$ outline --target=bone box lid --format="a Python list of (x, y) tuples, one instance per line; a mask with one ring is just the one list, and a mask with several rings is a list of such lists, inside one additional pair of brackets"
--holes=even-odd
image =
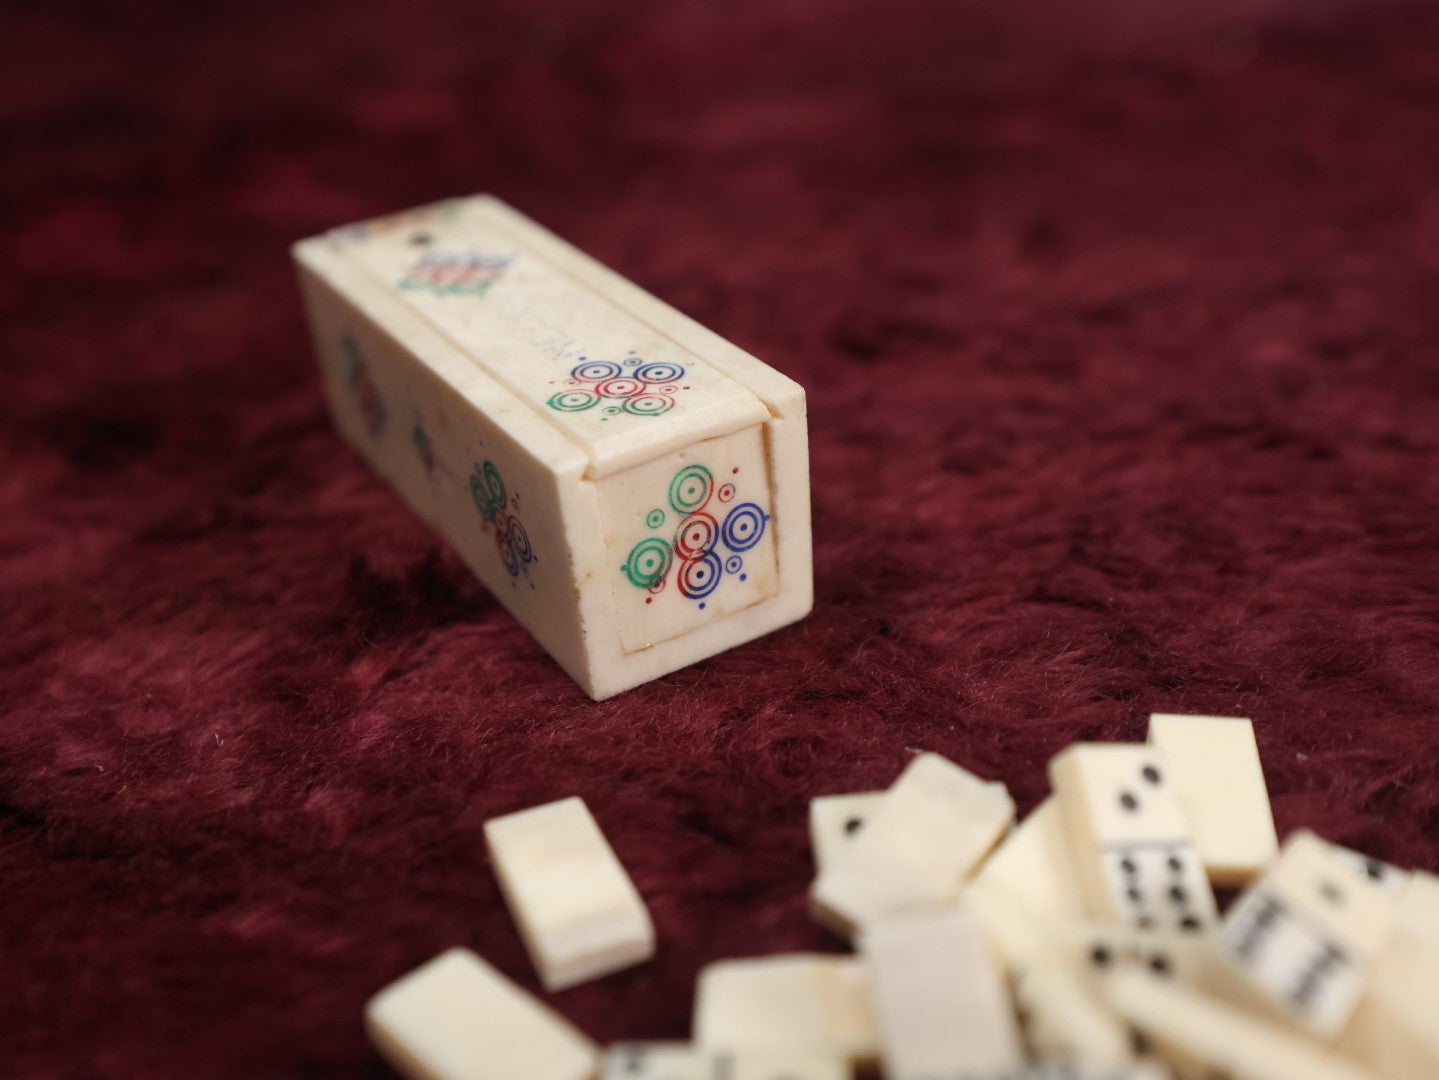
[(697, 442), (760, 424), (804, 401), (797, 385), (579, 252), (492, 196), (448, 201), (333, 231), (321, 240), (330, 255), (358, 268), (375, 288), (425, 321), (462, 354), (553, 426), (588, 457), (587, 475), (598, 479)]

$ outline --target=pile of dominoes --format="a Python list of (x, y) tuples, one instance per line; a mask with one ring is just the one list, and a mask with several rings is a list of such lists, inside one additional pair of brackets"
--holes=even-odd
[[(716, 962), (698, 974), (692, 1042), (626, 1043), (602, 1050), (556, 1013), (467, 949), (452, 949), (383, 989), (366, 1007), (367, 1030), (388, 1061), (409, 1077), (438, 1080), (841, 1080), (857, 1075), (910, 1080), (1422, 1080), (1439, 1076), (1439, 876), (1397, 869), (1300, 830), (1278, 845), (1252, 725), (1248, 719), (1153, 715), (1147, 744), (1075, 743), (1048, 763), (1052, 794), (1018, 825), (1010, 793), (933, 753), (918, 754), (886, 792), (816, 797), (809, 820), (818, 874), (810, 893), (815, 918), (853, 944), (855, 955), (793, 954)], [(491, 820), (484, 828), (496, 875), (544, 987), (552, 992), (645, 961), (655, 953), (655, 933), (644, 903), (580, 798), (571, 798)], [(1221, 918), (1214, 888), (1239, 892)]]

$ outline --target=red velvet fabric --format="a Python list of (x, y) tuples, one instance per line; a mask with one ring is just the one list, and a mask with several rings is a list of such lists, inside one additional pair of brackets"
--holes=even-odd
[[(466, 942), (532, 988), (535, 984), (483, 854), (486, 817), (572, 793), (585, 797), (651, 905), (662, 944), (653, 963), (552, 999), (595, 1038), (684, 1035), (696, 968), (713, 958), (834, 945), (806, 916), (808, 798), (887, 784), (914, 748), (934, 749), (1010, 786), (1025, 810), (1045, 793), (1045, 759), (1074, 739), (1141, 739), (1149, 710), (1252, 715), (1282, 832), (1303, 825), (1406, 865), (1439, 865), (1439, 515), (1439, 16), (1431, 4), (1110, 1), (545, 4), (337, 4), (7, 4), (0, 19), (3, 383), (0, 458), (0, 1062), (7, 1077), (284, 1077), (384, 1075), (359, 1026), (366, 996), (443, 947)], [(493, 191), (802, 382), (810, 392), (816, 606), (806, 622), (600, 705), (592, 704), (333, 433), (326, 420), (287, 254), (288, 242), (340, 223), (477, 189)]]

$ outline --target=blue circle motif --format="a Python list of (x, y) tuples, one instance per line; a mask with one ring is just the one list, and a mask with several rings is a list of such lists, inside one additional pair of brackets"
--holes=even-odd
[(532, 562), (534, 557), (531, 542), (524, 527), (517, 518), (511, 516), (508, 523), (510, 543), (516, 555), (521, 562), (528, 564)]
[(726, 547), (737, 553), (749, 550), (759, 542), (765, 532), (768, 516), (755, 504), (750, 502), (737, 505), (728, 512), (721, 528), (721, 537)]
[(684, 377), (685, 369), (682, 365), (675, 363), (662, 361), (643, 364), (636, 369), (634, 373), (635, 377), (647, 383), (664, 383), (673, 382)]
[(572, 369), (571, 374), (574, 378), (588, 382), (598, 382), (621, 375), (622, 367), (618, 364), (605, 361), (590, 361), (578, 365)]
[(688, 598), (697, 600), (709, 596), (717, 587), (722, 577), (722, 568), (718, 557), (712, 552), (706, 552), (699, 557), (686, 559), (682, 562), (678, 576), (678, 582), (682, 594)]
[(517, 577), (520, 571), (520, 560), (510, 536), (505, 536), (498, 544), (499, 552), (506, 571), (513, 577)]

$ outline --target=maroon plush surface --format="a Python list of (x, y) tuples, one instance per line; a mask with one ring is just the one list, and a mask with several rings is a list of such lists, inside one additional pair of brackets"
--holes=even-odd
[[(684, 1035), (696, 968), (715, 957), (834, 945), (806, 917), (808, 798), (888, 783), (914, 748), (934, 749), (1009, 785), (1026, 810), (1044, 793), (1044, 761), (1072, 739), (1141, 739), (1149, 710), (1253, 715), (1281, 832), (1302, 824), (1405, 865), (1439, 865), (1439, 64), (1439, 17), (1432, 5), (1200, 2), (582, 4), (450, 3), (240, 5), (219, 17), (194, 4), (5, 5), (0, 85), (3, 360), (0, 435), (0, 1071), (10, 1078), (384, 1076), (359, 1027), (365, 997), (441, 948), (464, 942), (535, 986), (485, 860), (480, 825), (490, 815), (577, 792), (587, 800), (649, 902), (662, 943), (653, 963), (552, 999), (595, 1038)], [(329, 429), (303, 324), (286, 245), (331, 225), (477, 189), (491, 190), (799, 380), (810, 392), (817, 607), (806, 622), (600, 705), (591, 703)]]

